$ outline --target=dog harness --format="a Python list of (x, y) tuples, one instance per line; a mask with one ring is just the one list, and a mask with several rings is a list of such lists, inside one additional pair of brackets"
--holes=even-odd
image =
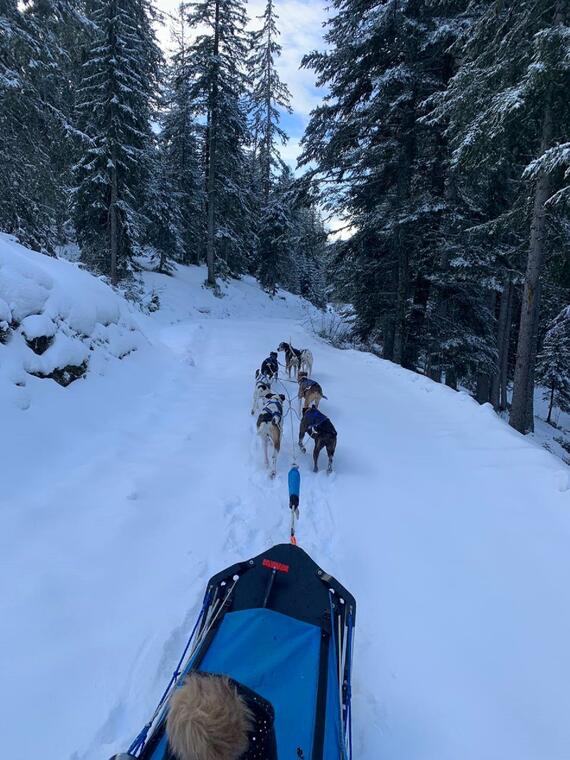
[(256, 381), (256, 387), (262, 390), (270, 390), (271, 384), (269, 379), (265, 374), (260, 374)]
[(336, 431), (329, 418), (323, 414), (315, 407), (311, 407), (305, 414), (303, 418), (308, 423), (307, 432), (311, 437), (318, 434), (319, 430), (336, 435)]
[(267, 422), (272, 421), (278, 426), (280, 426), (283, 414), (283, 406), (280, 400), (269, 400), (264, 406), (260, 416)]
[(284, 343), (284, 348), (286, 355), (289, 359), (294, 358), (300, 361), (305, 350), (306, 349), (298, 349), (294, 348), (291, 344)]
[(278, 360), (274, 357), (270, 356), (264, 360), (261, 366), (261, 371), (263, 375), (268, 376), (272, 376), (278, 374)]
[(299, 382), (300, 393), (304, 393), (310, 389), (318, 385), (317, 382), (307, 377), (306, 377), (300, 379)]

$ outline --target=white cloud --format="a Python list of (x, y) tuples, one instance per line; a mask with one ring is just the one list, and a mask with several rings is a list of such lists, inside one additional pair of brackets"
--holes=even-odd
[[(315, 76), (313, 71), (300, 68), (303, 56), (315, 49), (322, 48), (322, 24), (326, 16), (325, 4), (318, 0), (282, 0), (277, 5), (281, 35), (282, 54), (278, 64), (280, 74), (291, 90), (294, 111), (306, 121), (310, 112), (319, 102), (320, 96), (314, 85)], [(255, 7), (263, 7), (264, 3), (256, 0), (248, 5), (251, 10)]]
[(300, 137), (290, 137), (288, 141), (285, 145), (281, 146), (280, 153), (283, 160), (287, 164), (294, 170), (296, 166), (297, 159), (300, 153)]

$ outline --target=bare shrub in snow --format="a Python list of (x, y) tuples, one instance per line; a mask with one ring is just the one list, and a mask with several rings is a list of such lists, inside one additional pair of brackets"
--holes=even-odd
[(335, 347), (342, 348), (355, 346), (352, 334), (352, 325), (350, 319), (350, 312), (346, 309), (337, 311), (334, 307), (328, 306), (326, 310), (322, 312), (310, 312), (308, 316), (307, 321), (311, 331)]

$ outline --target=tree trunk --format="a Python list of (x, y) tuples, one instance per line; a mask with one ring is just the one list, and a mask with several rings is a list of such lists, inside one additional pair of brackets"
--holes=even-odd
[[(551, 193), (551, 176), (545, 173), (537, 179), (532, 216), (528, 256), (522, 302), (514, 380), (512, 405), (509, 424), (521, 433), (529, 432), (533, 411), (533, 394), (529, 390), (529, 386), (533, 379), (536, 337), (538, 328), (540, 297), (540, 280), (545, 251), (546, 217), (545, 205)], [(552, 106), (549, 98), (546, 104), (543, 120), (540, 154), (542, 155), (551, 143), (553, 124)]]
[(159, 261), (159, 272), (164, 273), (162, 274), (167, 273), (167, 259), (165, 250), (162, 248), (160, 252)]
[[(266, 121), (265, 128), (264, 162), (263, 171), (263, 191), (264, 203), (267, 208), (269, 203), (271, 184), (271, 110), (272, 102), (271, 83), (269, 81), (265, 97), (265, 117)], [(266, 64), (269, 72), (270, 68), (270, 63), (268, 60)], [(268, 44), (267, 55), (270, 55), (270, 48)]]
[(446, 369), (445, 378), (445, 385), (446, 385), (454, 390), (457, 390), (457, 374), (454, 367), (450, 367)]
[(549, 408), (548, 414), (546, 422), (550, 424), (554, 401), (554, 384), (551, 389)]
[[(455, 240), (459, 234), (458, 225), (449, 211), (457, 206), (457, 195), (456, 178), (453, 173), (449, 173), (444, 182), (444, 197), (448, 210), (441, 224), (441, 233), (446, 241)], [(434, 336), (430, 342), (427, 375), (436, 382), (441, 383), (443, 378), (443, 366), (445, 361), (442, 349), (442, 342), (439, 336)], [(445, 289), (440, 286), (432, 287), (431, 297), (435, 300), (432, 319), (432, 335), (439, 324), (443, 323), (447, 318), (449, 307), (449, 301)], [(437, 263), (442, 274), (449, 269), (449, 249), (444, 245)], [(446, 164), (449, 159), (447, 150), (442, 154), (441, 163)]]
[[(429, 358), (429, 367), (428, 376), (435, 382), (441, 383), (443, 379), (443, 368), (445, 360), (441, 346), (441, 341), (434, 338), (431, 342)], [(437, 324), (446, 319), (448, 310), (448, 301), (442, 297), (442, 293), (440, 289), (436, 289), (435, 294), (436, 301), (435, 312), (435, 319), (432, 317), (432, 332), (434, 321), (437, 326)]]
[(113, 149), (112, 158), (113, 165), (111, 171), (111, 196), (109, 212), (110, 232), (110, 273), (112, 285), (116, 285), (118, 281), (118, 268), (117, 264), (118, 258), (118, 237), (119, 233), (118, 226), (118, 189), (116, 149)]
[(210, 94), (208, 134), (207, 139), (207, 151), (208, 155), (207, 200), (208, 205), (207, 216), (207, 267), (208, 271), (207, 284), (212, 287), (216, 287), (215, 264), (215, 233), (216, 171), (216, 156), (218, 120), (218, 66), (220, 14), (220, 0), (216, 0), (215, 9), (214, 42), (214, 54), (215, 60), (212, 85)]
[(412, 312), (410, 318), (410, 325), (404, 355), (403, 366), (408, 369), (416, 370), (422, 342), (427, 304), (429, 299), (431, 283), (420, 272), (415, 279)]
[(442, 382), (442, 376), (441, 355), (430, 354), (430, 363), (428, 371), (428, 377), (434, 381), (440, 383)]
[(498, 325), (497, 345), (498, 351), (498, 364), (497, 371), (493, 378), (491, 393), (491, 401), (496, 411), (501, 411), (506, 409), (506, 394), (508, 378), (508, 366), (512, 312), (512, 302), (513, 286), (509, 275), (507, 275), (503, 287), (503, 291), (501, 295)]
[[(409, 248), (406, 231), (399, 219), (395, 219), (396, 229), (394, 236), (394, 243), (397, 262), (397, 287), (394, 350), (393, 362), (403, 364), (405, 353), (407, 330), (406, 309), (410, 283)], [(405, 216), (410, 196), (413, 163), (416, 152), (416, 142), (415, 129), (416, 123), (415, 100), (410, 106), (404, 119), (402, 135), (399, 150), (397, 186), (398, 210), (398, 215)]]
[(539, 281), (536, 294), (536, 314), (534, 318), (534, 330), (531, 342), (530, 367), (527, 384), (527, 394), (526, 413), (525, 430), (528, 432), (534, 432), (534, 402), (535, 372), (536, 358), (538, 351), (539, 312), (539, 306), (541, 299), (542, 283)]
[[(489, 403), (491, 399), (492, 376), (487, 369), (487, 371), (477, 371), (476, 400), (481, 404)], [(486, 301), (487, 308), (491, 317), (495, 318), (496, 304), (496, 291), (489, 291)]]
[(394, 350), (393, 361), (398, 364), (403, 364), (405, 350), (406, 336), (406, 310), (409, 285), (409, 257), (407, 247), (400, 239), (399, 231), (397, 235), (398, 257), (398, 281), (396, 311), (395, 327)]
[(384, 318), (383, 333), (383, 347), (382, 358), (392, 361), (394, 356), (395, 325), (393, 317), (388, 316)]
[(476, 399), (480, 405), (490, 402), (491, 386), (491, 377), (487, 374), (483, 372), (478, 372), (477, 376)]

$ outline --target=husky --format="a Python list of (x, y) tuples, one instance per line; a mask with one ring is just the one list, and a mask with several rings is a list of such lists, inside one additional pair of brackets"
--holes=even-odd
[(313, 468), (314, 472), (318, 472), (318, 460), (321, 449), (326, 448), (328, 459), (328, 463), (327, 472), (331, 474), (333, 466), (333, 460), (336, 448), (337, 438), (337, 432), (329, 418), (313, 406), (305, 411), (302, 418), (300, 427), (298, 444), (303, 453), (307, 453), (302, 440), (307, 433), (314, 440), (313, 461)]
[(299, 362), (299, 370), (305, 371), (309, 377), (312, 373), (313, 365), (313, 356), (312, 352), (308, 349), (302, 349), (300, 353)]
[(285, 360), (286, 370), (289, 376), (293, 374), (296, 378), (298, 373), (301, 370), (305, 370), (309, 376), (312, 372), (313, 364), (313, 357), (312, 352), (308, 349), (296, 349), (289, 343), (285, 342), (281, 342), (277, 350), (285, 352)]
[[(264, 405), (261, 413), (258, 417), (256, 426), (258, 435), (262, 437), (264, 449), (264, 459), (266, 467), (271, 467), (270, 472), (272, 479), (276, 474), (276, 464), (277, 456), (280, 450), (281, 442), (283, 410), (283, 403), (285, 400), (285, 394), (265, 393), (264, 400)], [(273, 451), (270, 465), (268, 454), (268, 450), (269, 442), (271, 442)]]
[(254, 415), (258, 408), (260, 400), (265, 396), (265, 394), (271, 391), (271, 379), (267, 377), (267, 375), (263, 374), (260, 369), (257, 369), (255, 373), (255, 383), (252, 406), (251, 411), (251, 415)]
[(273, 351), (269, 355), (262, 363), (260, 372), (266, 376), (270, 381), (278, 377), (278, 356), (277, 352)]
[(321, 399), (327, 398), (323, 393), (322, 388), (319, 383), (309, 378), (306, 371), (298, 371), (298, 383), (299, 387), (298, 392), (298, 397), (302, 405), (302, 413), (303, 413), (312, 406), (318, 408)]

